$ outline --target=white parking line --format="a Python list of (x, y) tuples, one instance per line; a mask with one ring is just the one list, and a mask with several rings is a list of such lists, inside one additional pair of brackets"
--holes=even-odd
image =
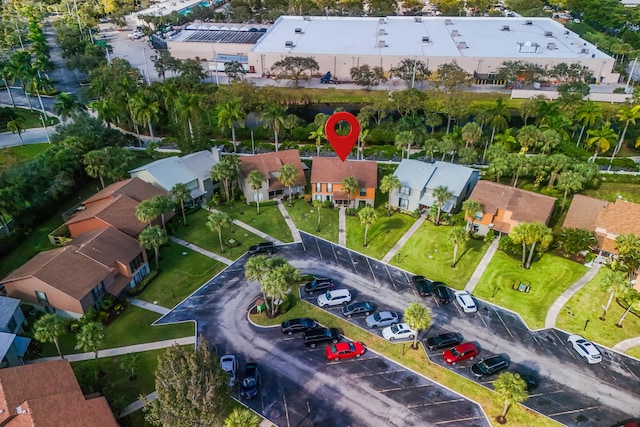
[(376, 376), (390, 374), (394, 373), (405, 372), (405, 370), (401, 369), (397, 370), (387, 371), (384, 371), (371, 373), (367, 373), (354, 375), (351, 377), (356, 378), (363, 378)]
[(322, 253), (319, 246), (318, 239), (314, 239), (315, 242), (317, 247), (320, 258), (323, 259)]
[(409, 386), (401, 387), (396, 387), (387, 389), (383, 389), (375, 390), (380, 393), (385, 393), (402, 390), (416, 389), (420, 388), (431, 387), (435, 384), (420, 384), (422, 385)]
[(337, 256), (334, 245), (332, 243), (331, 247), (334, 254), (335, 260), (336, 258), (336, 262), (339, 266), (340, 264), (340, 263)]
[(451, 403), (466, 401), (466, 399), (460, 399), (455, 399), (443, 401), (426, 403), (419, 404), (413, 405), (407, 405), (407, 408), (411, 409), (415, 408), (440, 405)]
[(512, 338), (513, 338), (513, 334), (512, 334), (502, 318), (499, 313), (497, 309), (493, 305), (493, 309), (496, 314), (507, 331)]
[(531, 394), (530, 393), (529, 398), (536, 397), (544, 396), (552, 394), (563, 393), (568, 391), (566, 390), (556, 390), (554, 391), (549, 392), (545, 393), (541, 393)]
[(377, 358), (378, 357), (375, 356), (371, 357), (364, 357), (348, 359), (343, 360), (337, 359), (333, 361), (329, 361), (325, 364), (328, 365), (334, 365), (340, 363), (344, 364), (345, 363), (351, 363), (356, 362), (364, 360), (368, 360), (377, 359)]
[(568, 348), (566, 344), (561, 340), (553, 328), (551, 331), (559, 342), (560, 342), (563, 348), (575, 359), (577, 359), (577, 358), (572, 350)]
[(378, 280), (372, 268), (368, 257), (365, 257), (366, 260), (370, 270), (375, 283), (378, 283)]
[(477, 311), (476, 314), (481, 320), (485, 327), (488, 328), (488, 326), (481, 313)]
[(437, 425), (443, 425), (453, 423), (457, 423), (463, 421), (468, 421), (482, 419), (482, 420), (486, 420), (486, 418), (482, 417), (470, 417), (466, 418), (462, 418), (444, 421), (435, 422), (434, 424)]
[(393, 285), (395, 290), (397, 291), (397, 288), (393, 279), (390, 273), (387, 265), (385, 263), (385, 269), (392, 285)]
[(560, 415), (570, 414), (580, 412), (591, 410), (599, 408), (599, 406), (593, 406), (591, 407), (587, 407), (585, 408), (561, 412), (548, 414), (547, 416), (552, 417)]

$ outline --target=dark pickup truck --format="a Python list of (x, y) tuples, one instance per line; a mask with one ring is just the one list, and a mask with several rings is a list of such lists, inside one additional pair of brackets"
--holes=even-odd
[(275, 247), (273, 243), (274, 242), (263, 242), (256, 245), (249, 247), (248, 251), (250, 255), (265, 254), (270, 255), (274, 253), (275, 251)]

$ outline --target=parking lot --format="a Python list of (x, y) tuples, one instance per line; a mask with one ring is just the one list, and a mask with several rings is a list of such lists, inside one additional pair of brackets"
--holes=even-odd
[[(245, 314), (246, 306), (258, 293), (258, 286), (245, 284), (242, 258), (160, 320), (164, 322), (196, 318), (199, 332), (223, 351), (232, 351), (263, 362), (267, 388), (263, 390), (262, 401), (250, 403), (279, 425), (286, 425), (287, 413), (291, 425), (319, 422), (335, 412), (337, 418), (331, 420), (332, 425), (346, 425), (340, 421), (347, 419), (349, 425), (372, 425), (371, 421), (398, 411), (410, 411), (403, 416), (417, 417), (418, 425), (433, 421), (439, 413), (451, 415), (451, 425), (486, 425), (479, 409), (468, 411), (468, 401), (408, 371), (404, 374), (395, 374), (396, 366), (385, 360), (387, 368), (378, 371), (371, 368), (379, 365), (380, 357), (370, 352), (360, 360), (327, 364), (321, 351), (311, 351), (301, 344), (282, 337), (278, 330), (265, 330), (247, 326)], [(433, 299), (420, 297), (415, 293), (408, 273), (303, 233), (303, 243), (278, 247), (278, 255), (284, 256), (302, 272), (331, 277), (338, 283), (338, 287), (352, 290), (354, 301), (373, 301), (378, 309), (402, 312), (411, 301), (420, 300), (432, 310), (433, 327), (419, 335), (420, 340), (443, 331), (459, 332), (469, 341), (476, 343), (480, 350), (479, 359), (494, 354), (506, 354), (511, 361), (510, 370), (535, 374), (542, 382), (524, 404), (569, 426), (602, 426), (640, 413), (637, 392), (640, 362), (602, 348), (604, 361), (597, 365), (589, 365), (578, 359), (566, 342), (566, 334), (555, 330), (529, 331), (514, 313), (477, 301), (478, 313), (464, 314), (455, 303), (439, 307)], [(450, 368), (468, 378), (470, 362), (463, 362)], [(440, 352), (428, 352), (431, 360), (444, 365)], [(329, 395), (341, 402), (352, 402), (342, 406), (327, 402)], [(363, 318), (353, 318), (352, 323), (364, 327)], [(317, 295), (308, 297), (304, 298), (315, 304)], [(404, 377), (415, 377), (410, 384), (405, 384)], [(491, 379), (480, 382), (491, 388)], [(438, 410), (451, 405), (456, 409)], [(434, 404), (440, 397), (445, 403)], [(339, 309), (331, 309), (340, 316)], [(241, 313), (234, 313), (232, 307)]]

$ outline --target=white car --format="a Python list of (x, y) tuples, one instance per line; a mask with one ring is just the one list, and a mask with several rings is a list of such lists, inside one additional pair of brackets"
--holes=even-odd
[(320, 307), (329, 306), (335, 306), (349, 303), (351, 300), (351, 295), (349, 290), (345, 289), (338, 289), (336, 290), (331, 290), (325, 293), (318, 296), (317, 302)]
[(466, 291), (456, 291), (454, 293), (456, 301), (465, 313), (472, 313), (477, 312), (477, 307), (470, 294)]
[(141, 38), (144, 37), (144, 33), (143, 33), (139, 31), (135, 31), (132, 33), (128, 34), (127, 38), (128, 37), (131, 40), (136, 40)]
[(592, 364), (600, 363), (602, 360), (602, 356), (600, 352), (596, 346), (591, 342), (579, 335), (569, 335), (568, 340), (572, 345), (574, 349), (587, 363)]
[(232, 387), (234, 386), (236, 380), (237, 368), (237, 363), (235, 355), (229, 354), (220, 357), (220, 362), (222, 370), (228, 373), (230, 377), (229, 386)]
[(392, 341), (398, 339), (414, 339), (417, 334), (417, 331), (411, 329), (408, 324), (404, 323), (398, 323), (382, 330), (382, 335), (386, 340)]

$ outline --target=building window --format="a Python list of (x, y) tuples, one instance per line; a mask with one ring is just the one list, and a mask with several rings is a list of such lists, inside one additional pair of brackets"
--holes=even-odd
[(326, 184), (327, 190), (327, 192), (333, 192), (332, 185), (334, 184), (330, 183), (328, 183)]
[(399, 198), (399, 207), (402, 209), (408, 210), (409, 203), (409, 199)]
[(142, 252), (137, 255), (135, 259), (133, 259), (130, 263), (130, 269), (132, 273), (136, 271), (144, 262), (144, 258), (143, 257)]
[(479, 220), (478, 221), (482, 220), (483, 216), (483, 212), (479, 211), (481, 212), (476, 212), (475, 216), (475, 220)]
[(315, 186), (315, 191), (317, 192), (321, 192), (322, 190), (322, 184), (320, 183), (316, 183)]
[(366, 196), (366, 189), (367, 191), (366, 187), (362, 187), (361, 189), (360, 187), (360, 196), (362, 197)]
[(14, 317), (11, 317), (7, 325), (8, 331), (9, 333), (13, 333), (17, 326), (17, 323)]
[(92, 294), (94, 298), (94, 301), (99, 301), (104, 294), (105, 294), (105, 290), (104, 283), (102, 280), (96, 287), (91, 290)]
[(399, 192), (399, 193), (403, 195), (409, 196), (410, 194), (410, 188), (408, 187), (402, 186)]
[(42, 304), (49, 304), (46, 294), (46, 293), (39, 291), (35, 291), (38, 302)]

